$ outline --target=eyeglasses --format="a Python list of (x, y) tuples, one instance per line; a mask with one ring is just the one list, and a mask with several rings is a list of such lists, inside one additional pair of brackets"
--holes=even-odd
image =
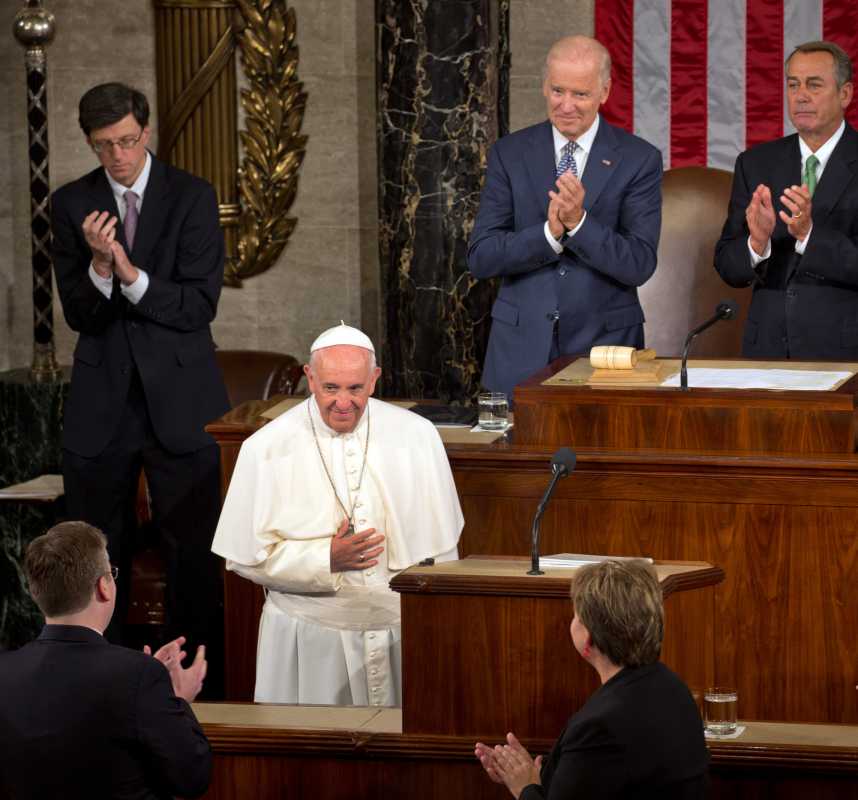
[(140, 133), (136, 136), (125, 136), (115, 140), (96, 140), (91, 142), (91, 147), (96, 154), (101, 154), (102, 152), (109, 151), (113, 146), (117, 146), (123, 150), (129, 150), (134, 148), (138, 144), (145, 130), (141, 129)]
[(119, 568), (116, 566), (111, 565), (110, 569), (110, 573), (114, 582), (118, 579), (119, 572)]

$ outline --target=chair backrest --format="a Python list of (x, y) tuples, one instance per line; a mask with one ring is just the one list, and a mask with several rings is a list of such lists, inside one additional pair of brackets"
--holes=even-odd
[(711, 316), (720, 300), (731, 298), (739, 304), (739, 313), (734, 320), (721, 322), (699, 336), (692, 348), (692, 356), (739, 357), (741, 350), (742, 333), (750, 301), (751, 289), (737, 289), (727, 286), (714, 269), (714, 248), (726, 218), (733, 173), (711, 168), (685, 167), (665, 171), (663, 183), (663, 210), (657, 269), (653, 277), (639, 291), (646, 318), (645, 329), (646, 346), (655, 349), (659, 356), (679, 356), (687, 332)]
[(263, 400), (278, 394), (295, 394), (303, 373), (301, 364), (292, 356), (280, 353), (255, 350), (220, 350), (216, 350), (216, 358), (222, 372), (231, 407), (235, 407), (250, 400)]

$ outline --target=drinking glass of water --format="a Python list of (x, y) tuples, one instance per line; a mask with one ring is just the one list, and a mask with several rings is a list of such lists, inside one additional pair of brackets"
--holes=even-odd
[(478, 421), (481, 428), (488, 430), (504, 430), (508, 423), (508, 401), (505, 393), (495, 392), (485, 392), (478, 395), (478, 408), (479, 414)]
[(737, 706), (738, 696), (736, 688), (722, 687), (713, 687), (706, 690), (704, 697), (704, 717), (706, 730), (713, 735), (721, 736), (734, 733), (737, 728)]

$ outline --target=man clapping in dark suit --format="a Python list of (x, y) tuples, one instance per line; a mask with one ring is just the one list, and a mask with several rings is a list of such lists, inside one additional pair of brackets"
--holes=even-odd
[(786, 93), (789, 116), (798, 133), (759, 145), (739, 155), (736, 163), (727, 221), (716, 247), (715, 266), (722, 278), (733, 287), (753, 285), (753, 296), (744, 334), (743, 353), (746, 357), (848, 360), (858, 360), (858, 134), (843, 118), (853, 94), (852, 65), (846, 53), (832, 42), (811, 42), (797, 46), (786, 62)]
[(487, 388), (510, 395), (513, 387), (561, 355), (588, 352), (591, 346), (601, 344), (643, 346), (643, 313), (636, 290), (654, 274), (661, 221), (662, 158), (658, 150), (643, 140), (605, 122), (597, 112), (610, 93), (611, 59), (600, 42), (580, 35), (559, 40), (548, 53), (544, 69), (543, 93), (546, 99), (548, 120), (499, 139), (491, 151), (468, 257), (469, 269), (476, 278), (503, 278), (492, 311), (493, 320), (482, 381)]
[(109, 562), (104, 535), (84, 522), (65, 522), (34, 540), (26, 552), (25, 570), (30, 592), (47, 622), (39, 638), (19, 650), (0, 655), (0, 795), (21, 800), (32, 798), (134, 798), (138, 800), (201, 795), (209, 785), (212, 758), (209, 744), (189, 705), (201, 688), (206, 670), (204, 647), (199, 649), (190, 668), (181, 668), (183, 638), (175, 640), (153, 655), (108, 644), (102, 634), (114, 613), (117, 573)]
[[(172, 630), (185, 632), (193, 644), (218, 642), (220, 581), (217, 561), (209, 551), (220, 505), (218, 448), (203, 426), (229, 409), (209, 327), (214, 318), (223, 280), (224, 247), (215, 192), (209, 183), (161, 162), (145, 148), (149, 140), (149, 105), (144, 95), (122, 84), (107, 83), (86, 91), (79, 104), (79, 125), (102, 166), (58, 190), (52, 197), (53, 260), (64, 313), (69, 326), (80, 334), (75, 351), (70, 395), (64, 412), (63, 469), (69, 517), (88, 521), (107, 533), (110, 558), (126, 572), (130, 562), (130, 535), (134, 522), (134, 501), (142, 465), (152, 498), (153, 518), (167, 553), (167, 615)], [(115, 624), (123, 619), (127, 606), (127, 586), (121, 587)]]

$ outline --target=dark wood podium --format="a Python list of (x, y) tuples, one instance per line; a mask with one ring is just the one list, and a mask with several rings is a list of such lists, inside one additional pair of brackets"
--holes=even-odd
[[(830, 392), (786, 392), (632, 387), (546, 386), (543, 382), (572, 361), (566, 357), (515, 389), (516, 423), (512, 441), (490, 447), (448, 446), (448, 452), (467, 523), (460, 546), (462, 556), (522, 553), (522, 540), (547, 479), (547, 465), (556, 446), (573, 446), (578, 456), (573, 476), (560, 482), (542, 524), (543, 552), (582, 552), (705, 561), (723, 567), (727, 579), (715, 589), (714, 671), (717, 683), (739, 687), (740, 714), (749, 719), (858, 724), (858, 500), (858, 457), (855, 452), (857, 378)], [(837, 369), (844, 365), (823, 363), (820, 368)]]
[[(412, 567), (394, 578), (390, 586), (401, 593), (403, 686), (402, 733), (500, 739), (510, 730), (527, 739), (551, 739), (562, 729), (572, 710), (579, 708), (599, 684), (595, 671), (575, 653), (568, 633), (573, 611), (569, 597), (570, 570), (546, 569), (543, 576), (528, 576), (529, 560), (499, 557), (490, 559), (473, 557), (458, 561)], [(691, 684), (704, 685), (712, 680), (711, 644), (714, 614), (713, 588), (724, 579), (723, 571), (704, 563), (675, 562), (656, 564), (666, 602), (666, 630), (663, 660), (675, 669)], [(692, 619), (683, 616), (679, 598), (697, 595), (699, 613)]]

